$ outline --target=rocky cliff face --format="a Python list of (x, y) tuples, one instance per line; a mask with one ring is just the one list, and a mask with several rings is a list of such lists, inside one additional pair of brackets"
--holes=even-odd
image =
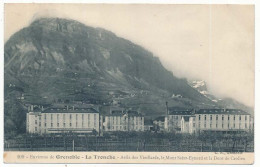
[[(56, 80), (52, 78), (63, 77), (70, 79), (84, 78), (107, 83), (109, 82), (123, 86), (152, 90), (160, 89), (170, 93), (177, 93), (185, 97), (196, 100), (205, 100), (203, 97), (187, 84), (186, 80), (174, 77), (172, 73), (166, 70), (161, 64), (158, 58), (153, 56), (149, 51), (124, 39), (118, 37), (114, 34), (103, 29), (88, 27), (76, 21), (54, 18), (36, 20), (30, 26), (23, 29), (11, 37), (5, 45), (5, 73), (19, 79), (25, 84), (34, 87), (39, 91), (42, 89), (40, 81), (45, 77), (49, 78), (43, 80)], [(27, 77), (34, 77), (33, 82), (27, 83), (29, 79), (23, 80)], [(51, 83), (50, 87), (60, 86), (59, 84)], [(86, 85), (82, 83), (83, 90)], [(67, 87), (75, 85), (73, 83)], [(6, 77), (7, 85), (8, 77)], [(36, 82), (38, 86), (33, 83)], [(47, 84), (46, 82), (41, 84)]]

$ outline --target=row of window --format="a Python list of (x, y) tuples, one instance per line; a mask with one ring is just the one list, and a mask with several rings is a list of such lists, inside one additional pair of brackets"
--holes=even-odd
[[(231, 127), (229, 123), (227, 124), (227, 128), (237, 128), (241, 129), (241, 123), (238, 124), (238, 128), (235, 123), (234, 123), (232, 127)], [(202, 128), (201, 124), (199, 121), (198, 127), (201, 128)], [(248, 126), (247, 123), (245, 123), (245, 127), (247, 130)], [(221, 127), (224, 128), (224, 124), (222, 122)], [(209, 126), (210, 124), (210, 128), (212, 128), (212, 124), (210, 122)], [(217, 126), (219, 125), (218, 124), (216, 124), (216, 128), (221, 128)], [(206, 128), (206, 123), (204, 123), (204, 128)], [(193, 126), (194, 127), (195, 127), (194, 123)]]
[[(242, 118), (242, 116), (240, 115), (237, 117), (236, 115), (230, 116), (232, 115), (228, 115), (227, 119), (230, 120), (231, 119), (236, 120), (237, 119), (241, 120)], [(179, 116), (181, 115), (177, 116), (172, 116), (172, 119), (176, 119), (174, 120), (179, 119), (180, 120), (182, 116), (183, 115)], [(199, 115), (198, 118), (200, 120), (202, 120), (203, 115)], [(210, 115), (209, 118), (211, 120), (213, 120), (213, 115)], [(204, 115), (204, 120), (207, 120), (207, 115)], [(216, 120), (219, 120), (219, 115), (216, 115)], [(221, 115), (221, 119), (224, 120), (225, 116), (224, 118), (224, 115)], [(243, 117), (245, 118), (246, 121), (248, 118), (248, 116)], [(195, 121), (195, 117), (193, 117), (193, 121)]]
[[(98, 126), (97, 125), (96, 121), (94, 121), (94, 127)], [(79, 124), (77, 121), (75, 125), (77, 128)], [(84, 126), (84, 122), (81, 122), (81, 126), (83, 127)], [(45, 127), (47, 127), (47, 123), (45, 121), (44, 126)], [(63, 126), (64, 127), (66, 127), (66, 123), (64, 121)], [(57, 127), (60, 127), (60, 123), (57, 123)], [(72, 123), (71, 122), (69, 123), (70, 127), (72, 127)], [(41, 122), (39, 122), (39, 127), (41, 127)], [(88, 128), (90, 126), (90, 122), (88, 122)], [(37, 125), (37, 120), (35, 120), (35, 124)], [(55, 124), (51, 123), (51, 127), (53, 127), (53, 125)]]
[[(236, 120), (237, 119), (236, 115), (230, 116), (232, 115), (228, 115), (227, 119), (230, 120), (231, 119)], [(216, 118), (217, 121), (219, 119), (219, 115), (216, 115), (215, 119)], [(204, 120), (207, 120), (207, 115), (204, 115)], [(213, 118), (212, 114), (211, 116), (210, 114), (210, 120), (214, 119)], [(240, 121), (242, 117), (241, 116), (240, 114), (238, 118)], [(222, 114), (221, 119), (224, 120), (224, 115), (223, 116)], [(201, 115), (199, 115), (199, 120), (201, 120)], [(248, 116), (243, 117), (245, 118), (246, 121)]]
[[(126, 119), (120, 119), (123, 117), (110, 117), (110, 122), (113, 122), (113, 124), (120, 124), (118, 123), (122, 124), (128, 121), (125, 121), (128, 119), (124, 118)], [(138, 125), (139, 124), (143, 124), (143, 121), (142, 116), (140, 119), (136, 119), (135, 121), (132, 119), (130, 119), (130, 122), (134, 122)]]
[[(127, 126), (108, 126), (108, 129), (113, 130), (127, 130)], [(132, 129), (137, 130), (141, 130), (144, 128), (141, 126), (133, 126), (129, 127), (130, 130), (134, 130)]]
[[(62, 114), (64, 121), (66, 119), (66, 115), (68, 114)], [(57, 114), (56, 117), (58, 121), (60, 118), (60, 114)], [(69, 115), (70, 120), (74, 117), (72, 116), (74, 115), (70, 114)], [(87, 119), (90, 120), (90, 114), (87, 114)], [(47, 114), (44, 114), (44, 118), (46, 121), (47, 117)], [(94, 115), (94, 119), (98, 118), (97, 117), (97, 114), (92, 114)], [(81, 119), (84, 120), (84, 115), (86, 114), (82, 114)], [(53, 119), (53, 114), (50, 114), (51, 118), (52, 121)], [(77, 121), (78, 119), (78, 114), (75, 115), (76, 119)], [(41, 116), (39, 116), (39, 120), (41, 120)], [(37, 117), (36, 115), (35, 117)]]

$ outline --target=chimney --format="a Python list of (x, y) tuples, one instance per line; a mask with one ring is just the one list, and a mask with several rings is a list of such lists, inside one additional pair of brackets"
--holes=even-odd
[(28, 106), (28, 111), (30, 111), (30, 106)]
[(74, 107), (73, 105), (73, 109), (74, 111)]
[(33, 111), (34, 107), (35, 106), (31, 105), (31, 111)]
[(68, 111), (69, 108), (67, 104), (66, 108)]
[(42, 105), (41, 108), (42, 112), (44, 109), (44, 107)]

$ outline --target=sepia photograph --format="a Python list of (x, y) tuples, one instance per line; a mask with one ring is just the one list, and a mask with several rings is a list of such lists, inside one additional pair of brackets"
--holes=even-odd
[(4, 8), (4, 129), (4, 162), (9, 163), (60, 163), (64, 161), (68, 163), (179, 163), (233, 164), (252, 164), (254, 160), (254, 140), (255, 54), (255, 5), (220, 5), (162, 4), (69, 4), (5, 3)]

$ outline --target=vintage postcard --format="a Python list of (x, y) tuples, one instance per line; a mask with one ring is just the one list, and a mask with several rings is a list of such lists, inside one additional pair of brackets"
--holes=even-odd
[(254, 164), (254, 5), (211, 5), (139, 4), (12, 4), (6, 3), (4, 9), (4, 163), (114, 163), (205, 164)]

